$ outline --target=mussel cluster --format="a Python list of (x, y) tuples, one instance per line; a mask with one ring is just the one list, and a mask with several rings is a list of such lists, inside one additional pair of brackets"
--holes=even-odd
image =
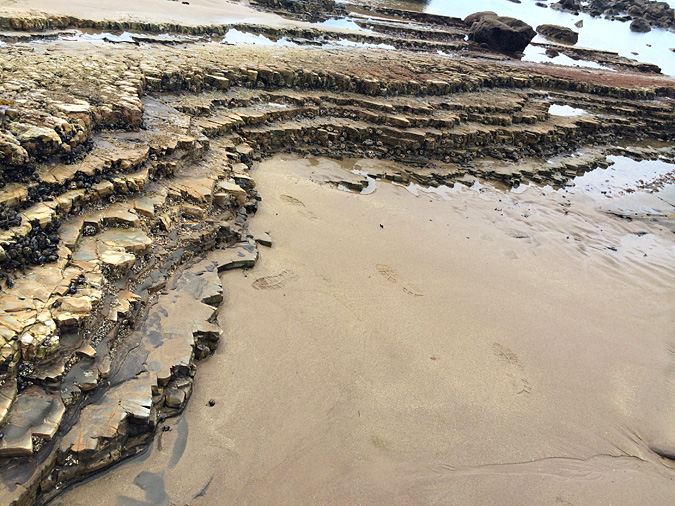
[(21, 217), (16, 209), (9, 208), (6, 204), (0, 204), (0, 229), (5, 230), (14, 227), (20, 226), (22, 221)]
[(28, 266), (41, 265), (48, 263), (52, 263), (58, 260), (57, 248), (60, 240), (56, 233), (60, 225), (60, 221), (56, 220), (48, 224), (42, 229), (37, 222), (32, 222), (33, 228), (31, 233), (13, 243), (1, 243), (6, 254), (6, 258), (0, 267), (8, 271), (19, 269), (23, 269)]
[(21, 166), (13, 167), (15, 166), (5, 166), (0, 162), (0, 188), (4, 187), (8, 184), (13, 182), (28, 183), (32, 178), (34, 176), (36, 167), (34, 163), (27, 163)]

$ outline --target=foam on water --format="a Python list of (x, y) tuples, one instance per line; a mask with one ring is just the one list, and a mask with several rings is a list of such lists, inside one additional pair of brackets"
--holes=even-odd
[(239, 45), (240, 44), (260, 45), (269, 46), (295, 46), (297, 45), (284, 37), (275, 42), (262, 34), (257, 35), (245, 32), (232, 28), (226, 33), (221, 42), (227, 44)]

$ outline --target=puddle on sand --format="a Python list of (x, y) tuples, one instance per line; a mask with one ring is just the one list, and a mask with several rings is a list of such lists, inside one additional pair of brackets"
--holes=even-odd
[(145, 501), (141, 501), (125, 496), (119, 496), (118, 499), (119, 506), (169, 506), (171, 503), (170, 499), (166, 492), (164, 477), (160, 474), (147, 471), (141, 471), (134, 480), (134, 484), (144, 492), (145, 496)]
[(293, 42), (291, 42), (288, 38), (284, 37), (275, 42), (267, 37), (261, 34), (256, 35), (251, 33), (243, 32), (233, 28), (229, 30), (222, 39), (221, 43), (234, 45), (245, 44), (271, 46), (278, 46), (287, 47), (298, 46)]
[(349, 187), (343, 183), (338, 183), (337, 186), (338, 190), (354, 193), (354, 192), (359, 193), (362, 195), (367, 195), (371, 194), (375, 192), (377, 188), (377, 183), (379, 180), (372, 177), (365, 171), (357, 169), (353, 169), (349, 171), (356, 175), (362, 176), (365, 178), (366, 186), (362, 187), (359, 191), (353, 189)]
[[(666, 185), (662, 188), (652, 188), (651, 183), (660, 178), (668, 175), (675, 176), (675, 165), (658, 160), (649, 160), (637, 161), (621, 156), (609, 156), (608, 159), (614, 163), (605, 169), (599, 168), (577, 177), (573, 180), (575, 190), (579, 189), (585, 193), (597, 196), (612, 197), (618, 195), (640, 192), (652, 193), (659, 192), (670, 193), (669, 189), (670, 185)], [(672, 201), (672, 205), (675, 206), (675, 197)]]
[[(516, 195), (534, 189), (576, 196), (592, 201), (597, 209), (612, 214), (629, 218), (658, 218), (667, 222), (666, 227), (671, 222), (675, 225), (675, 165), (658, 160), (649, 160), (637, 161), (621, 156), (607, 156), (612, 163), (607, 169), (597, 168), (571, 180), (563, 188), (555, 189), (548, 185), (541, 186), (534, 183), (526, 183), (513, 188), (501, 187), (497, 182), (480, 180), (470, 177), (453, 185), (427, 186), (414, 182), (401, 182), (377, 178), (373, 174), (379, 173), (378, 168), (373, 167), (369, 170), (363, 170), (359, 161), (345, 160), (336, 162), (341, 168), (362, 179), (336, 181), (331, 168), (322, 174), (323, 181), (334, 182), (338, 189), (352, 193), (369, 194), (375, 192), (380, 184), (392, 184), (405, 190), (415, 196), (448, 201), (456, 198), (463, 192), (481, 192), (492, 189)], [(556, 106), (574, 111), (585, 111), (567, 106)]]
[(68, 37), (63, 39), (68, 41), (91, 42), (107, 41), (119, 43), (136, 43), (131, 33), (126, 31), (119, 34), (115, 34), (108, 32), (95, 33), (79, 32), (75, 32), (72, 38)]
[(572, 107), (567, 105), (551, 104), (549, 108), (549, 114), (560, 116), (569, 116), (571, 117), (584, 115), (589, 113), (586, 110)]
[(638, 161), (622, 156), (607, 156), (608, 160), (614, 163), (607, 168), (597, 168), (571, 180), (563, 188), (555, 189), (548, 185), (542, 187), (533, 183), (524, 184), (510, 190), (509, 193), (520, 194), (532, 188), (588, 199), (595, 203), (597, 209), (604, 212), (631, 219), (661, 219), (663, 224), (675, 232), (675, 164), (657, 160), (646, 160)]
[(454, 187), (450, 187), (446, 185), (442, 185), (435, 187), (428, 187), (412, 182), (406, 185), (394, 182), (392, 184), (403, 188), (413, 195), (419, 197), (423, 195), (428, 196), (434, 196), (447, 201), (452, 199), (453, 195), (457, 195), (458, 191)]
[(572, 194), (581, 193), (596, 201), (602, 211), (628, 218), (663, 218), (675, 228), (675, 165), (657, 160), (636, 161), (620, 156), (611, 156), (607, 158), (615, 163), (606, 169), (596, 169), (574, 179), (572, 187), (561, 190)]

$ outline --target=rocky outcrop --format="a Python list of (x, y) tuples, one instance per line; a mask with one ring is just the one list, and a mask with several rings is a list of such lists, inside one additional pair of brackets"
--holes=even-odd
[(523, 21), (508, 17), (494, 16), (490, 14), (483, 13), (477, 18), (469, 17), (467, 23), (472, 23), (469, 32), (469, 39), (480, 44), (484, 44), (493, 49), (509, 53), (522, 52), (536, 34), (532, 27)]
[(537, 33), (552, 41), (561, 42), (572, 45), (577, 43), (579, 34), (569, 28), (557, 25), (545, 24), (538, 26), (536, 29)]
[(290, 14), (303, 19), (314, 21), (324, 19), (327, 14), (337, 15), (345, 12), (344, 7), (333, 0), (254, 0), (253, 4), (276, 12), (280, 12), (287, 16)]

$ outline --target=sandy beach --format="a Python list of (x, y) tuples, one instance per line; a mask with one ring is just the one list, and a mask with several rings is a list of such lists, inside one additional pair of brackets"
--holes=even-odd
[(180, 1), (158, 0), (148, 0), (140, 4), (132, 0), (118, 0), (112, 5), (108, 2), (97, 0), (58, 0), (46, 2), (42, 0), (29, 0), (18, 2), (14, 0), (0, 0), (0, 10), (7, 16), (71, 16), (99, 21), (107, 20), (122, 21), (135, 21), (159, 23), (179, 23), (189, 25), (239, 23), (246, 23), (290, 26), (299, 24), (284, 19), (283, 17), (258, 11), (245, 5), (224, 0), (192, 0), (186, 3)]
[(73, 489), (53, 502), (57, 506), (88, 504), (94, 487), (111, 504), (487, 504), (669, 504), (673, 495), (672, 465), (648, 449), (672, 440), (672, 308), (675, 301), (672, 241), (667, 230), (652, 229), (633, 253), (620, 254), (598, 245), (628, 241), (644, 228), (598, 212), (595, 203), (573, 198), (568, 215), (561, 212), (564, 194), (531, 188), (518, 195), (487, 188), (483, 191), (458, 189), (449, 201), (432, 194), (415, 197), (402, 187), (382, 181), (370, 196), (341, 191), (324, 182), (344, 170), (336, 161), (277, 157), (253, 170), (264, 203), (250, 226), (270, 231), (275, 245), (263, 251), (255, 269), (223, 275), (226, 297), (220, 315), (225, 344), (200, 367), (194, 394), (186, 411), (152, 446), (149, 454), (115, 468), (96, 481)]

